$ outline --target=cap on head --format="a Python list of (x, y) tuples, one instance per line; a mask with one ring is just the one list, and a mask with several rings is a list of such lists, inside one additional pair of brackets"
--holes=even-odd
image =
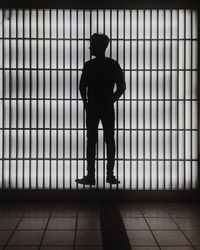
[(106, 51), (105, 50), (107, 47), (109, 43), (109, 38), (106, 34), (102, 34), (94, 33), (91, 37), (90, 42), (92, 47), (93, 45), (94, 47), (99, 49), (100, 50)]

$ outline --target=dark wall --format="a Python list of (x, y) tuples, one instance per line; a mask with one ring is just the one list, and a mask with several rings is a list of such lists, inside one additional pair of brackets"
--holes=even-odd
[(102, 8), (124, 8), (128, 9), (137, 8), (162, 8), (166, 9), (175, 8), (192, 8), (196, 9), (200, 7), (200, 0), (31, 0), (7, 0), (5, 1), (0, 1), (0, 8), (77, 8), (83, 9)]

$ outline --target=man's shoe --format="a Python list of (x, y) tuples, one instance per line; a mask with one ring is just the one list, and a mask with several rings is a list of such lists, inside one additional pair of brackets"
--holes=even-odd
[(90, 185), (95, 185), (95, 179), (91, 177), (87, 176), (85, 176), (81, 179), (76, 179), (75, 182), (79, 183), (77, 184)]
[(114, 177), (116, 176), (107, 176), (106, 181), (107, 183), (114, 184), (118, 184), (121, 182), (119, 180)]

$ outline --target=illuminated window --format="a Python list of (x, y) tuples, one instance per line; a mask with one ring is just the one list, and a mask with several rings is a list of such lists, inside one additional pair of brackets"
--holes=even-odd
[[(116, 174), (121, 182), (119, 186), (113, 188), (136, 190), (195, 189), (197, 185), (197, 140), (198, 136), (197, 125), (197, 50), (198, 40), (197, 11), (190, 10), (55, 10), (0, 10), (0, 17), (0, 83), (0, 187), (10, 189), (14, 188), (67, 189), (83, 189), (74, 182), (77, 177), (81, 178), (85, 174), (86, 166), (85, 152), (86, 144), (85, 118), (83, 107), (78, 88), (81, 72), (84, 62), (90, 59), (89, 50), (89, 38), (93, 32), (104, 32), (110, 37), (111, 41), (107, 51), (107, 56), (111, 57), (119, 62), (125, 73), (127, 88), (125, 95), (116, 103)], [(97, 174), (97, 188), (109, 189), (111, 185), (105, 184), (105, 174), (106, 158), (102, 128), (100, 124), (98, 151), (96, 164)]]

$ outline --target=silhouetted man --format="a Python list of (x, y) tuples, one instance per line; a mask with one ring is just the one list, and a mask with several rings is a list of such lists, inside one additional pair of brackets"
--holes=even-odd
[[(95, 34), (92, 35), (90, 42), (90, 49), (91, 55), (97, 57), (85, 63), (80, 82), (80, 92), (86, 112), (87, 140), (87, 175), (80, 179), (76, 179), (76, 183), (91, 185), (95, 185), (95, 149), (98, 138), (98, 126), (100, 119), (103, 126), (105, 140), (107, 148), (107, 175), (106, 182), (112, 184), (116, 184), (120, 183), (113, 174), (115, 153), (114, 124), (115, 119), (114, 110), (114, 102), (116, 102), (124, 92), (126, 88), (125, 83), (124, 75), (117, 61), (110, 58), (105, 57), (105, 51), (109, 43), (109, 39), (107, 35), (103, 34)], [(114, 93), (114, 87), (116, 83), (116, 90)]]

